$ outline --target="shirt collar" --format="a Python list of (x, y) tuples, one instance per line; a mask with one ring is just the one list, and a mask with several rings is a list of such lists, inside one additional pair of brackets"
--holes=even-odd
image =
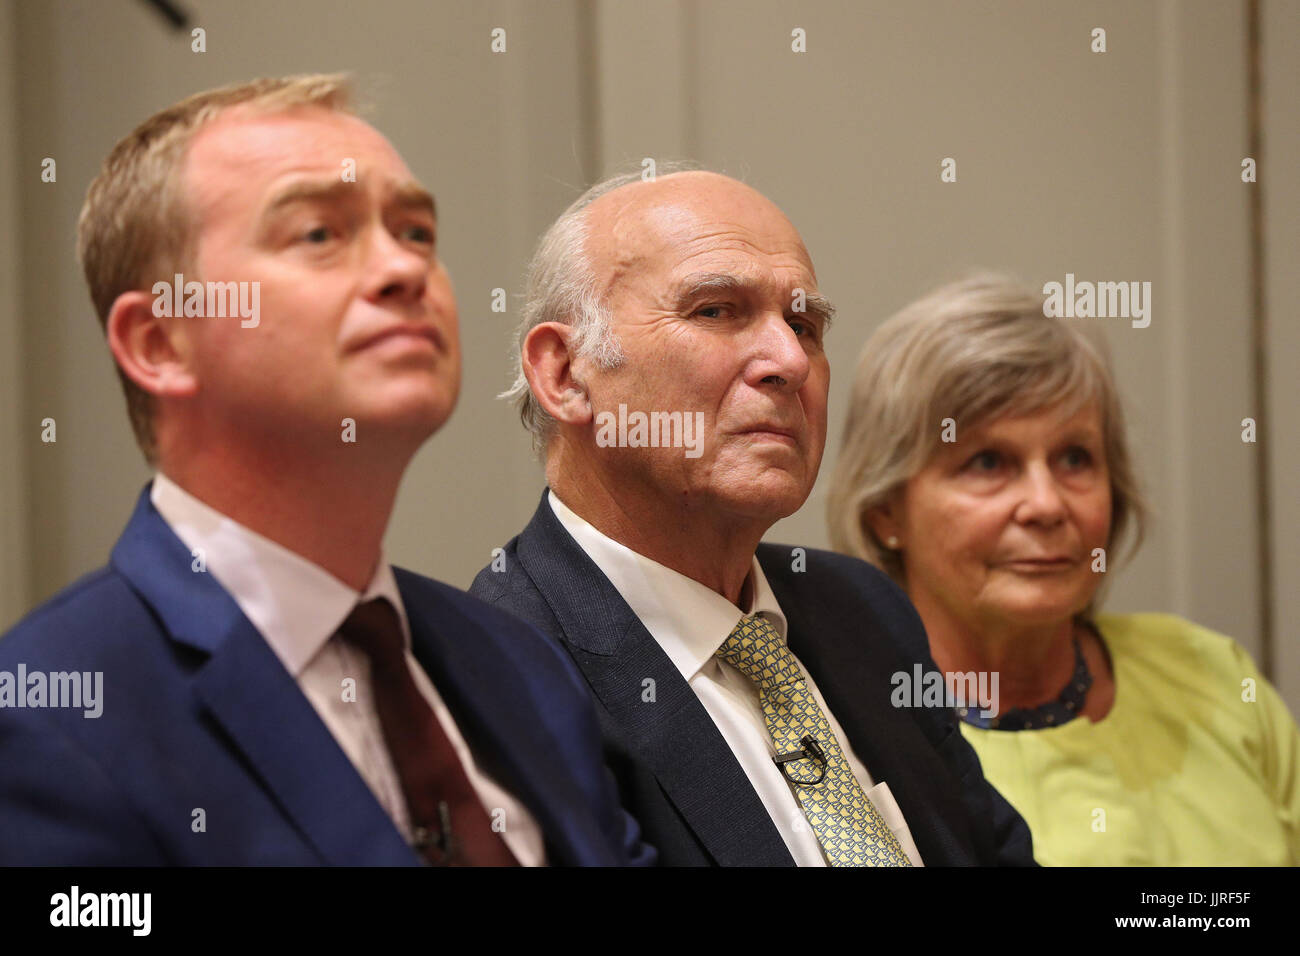
[(704, 585), (613, 540), (567, 507), (552, 490), (546, 497), (556, 517), (610, 581), (686, 680), (691, 680), (713, 657), (743, 617), (763, 613), (785, 641), (787, 621), (755, 556), (749, 574), (751, 597), (749, 608), (743, 610)]
[(227, 591), (277, 655), (288, 672), (296, 678), (333, 635), (358, 603), (381, 597), (388, 599), (397, 612), (405, 639), (409, 647), (409, 625), (393, 572), (382, 552), (375, 572), (365, 592), (359, 593), (317, 565), (211, 508), (159, 472), (152, 483), (151, 502), (190, 551), (202, 550), (206, 570)]

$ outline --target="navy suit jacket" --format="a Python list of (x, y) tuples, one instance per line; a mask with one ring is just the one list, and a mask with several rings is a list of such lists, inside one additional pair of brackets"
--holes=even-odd
[[(103, 672), (102, 716), (88, 719), (80, 709), (0, 709), (0, 864), (223, 865), (419, 865), (419, 861), (288, 672), (230, 595), (208, 574), (191, 570), (192, 556), (152, 505), (147, 486), (106, 567), (79, 581), (27, 616), (0, 641), (0, 671)], [(446, 703), (482, 767), (522, 802), (540, 825), (551, 864), (615, 865), (653, 861), (630, 817), (618, 806), (585, 687), (569, 661), (531, 627), (439, 582), (394, 569), (412, 632), (413, 651)]]
[[(656, 847), (665, 865), (793, 865), (792, 856), (735, 757), (690, 686), (610, 582), (558, 520), (544, 497), (531, 523), (504, 548), (504, 570), (485, 569), (477, 577), (470, 592), (528, 620), (562, 644), (582, 671), (598, 706), (608, 761), (618, 779), (623, 803), (639, 820), (646, 840)], [(1022, 818), (984, 778), (976, 755), (961, 735), (955, 714), (944, 708), (897, 708), (891, 705), (892, 674), (913, 672), (914, 663), (935, 671), (921, 620), (903, 592), (880, 571), (860, 560), (808, 548), (805, 569), (796, 571), (791, 547), (763, 544), (756, 554), (788, 622), (788, 645), (809, 672), (875, 783), (888, 782), (925, 865), (1033, 865), (1031, 835)], [(643, 700), (643, 680), (655, 680), (655, 702)]]

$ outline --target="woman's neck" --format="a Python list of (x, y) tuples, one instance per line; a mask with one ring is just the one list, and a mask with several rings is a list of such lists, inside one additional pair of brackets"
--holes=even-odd
[(962, 622), (917, 604), (929, 636), (932, 657), (943, 674), (968, 672), (998, 674), (998, 710), (1004, 712), (1013, 708), (1030, 709), (1056, 699), (1072, 677), (1076, 664), (1074, 646), (1077, 639), (1093, 682), (1080, 713), (1095, 722), (1108, 715), (1115, 700), (1115, 684), (1111, 661), (1104, 643), (1092, 628), (1072, 618), (1041, 626), (1018, 626), (1001, 623)]
[(1032, 708), (1056, 698), (1075, 670), (1075, 625), (1072, 619), (1034, 626), (1017, 626), (1004, 623), (954, 620), (946, 614), (918, 606), (928, 633), (932, 656), (943, 674), (972, 672), (998, 674), (999, 709)]

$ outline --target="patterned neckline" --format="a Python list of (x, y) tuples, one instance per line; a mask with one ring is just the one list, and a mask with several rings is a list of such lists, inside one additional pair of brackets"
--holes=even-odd
[(1007, 731), (1032, 730), (1058, 726), (1069, 722), (1081, 713), (1086, 696), (1093, 683), (1093, 678), (1083, 654), (1081, 643), (1076, 635), (1073, 639), (1075, 655), (1075, 667), (1072, 675), (1060, 693), (1052, 700), (1032, 708), (1013, 708), (995, 717), (982, 717), (978, 708), (960, 707), (956, 712), (959, 718), (969, 724), (983, 729)]

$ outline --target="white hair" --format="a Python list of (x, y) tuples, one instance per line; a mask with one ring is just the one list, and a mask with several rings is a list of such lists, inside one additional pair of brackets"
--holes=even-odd
[[(524, 425), (532, 433), (534, 450), (542, 449), (554, 430), (555, 422), (533, 395), (522, 367), (523, 344), (532, 329), (545, 322), (558, 322), (573, 327), (571, 344), (574, 356), (587, 358), (603, 369), (617, 368), (625, 358), (612, 326), (612, 316), (601, 295), (598, 281), (586, 252), (588, 207), (598, 198), (621, 187), (643, 180), (640, 169), (610, 177), (590, 187), (560, 215), (541, 239), (528, 267), (525, 302), (516, 337), (514, 383), (497, 397), (513, 401)], [(661, 163), (659, 176), (699, 169), (692, 163)]]

